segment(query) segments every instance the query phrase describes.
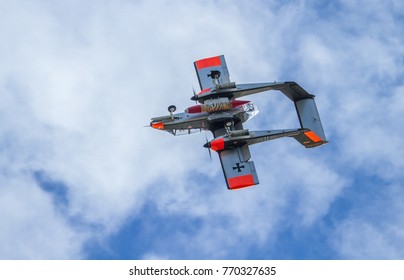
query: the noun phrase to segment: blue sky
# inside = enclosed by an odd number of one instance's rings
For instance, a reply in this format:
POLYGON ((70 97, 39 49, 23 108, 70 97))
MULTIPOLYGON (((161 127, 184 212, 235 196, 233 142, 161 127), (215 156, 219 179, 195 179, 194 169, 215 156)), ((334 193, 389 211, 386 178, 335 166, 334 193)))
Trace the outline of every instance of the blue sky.
MULTIPOLYGON (((404 6, 401 1, 172 1, 120 1, 2 1, 0 13, 0 155, 0 259, 13 259, 400 259, 404 258, 404 159, 401 154, 404 131, 401 121, 404 114, 404 6), (225 54, 231 80, 240 83, 294 80, 314 94, 329 143, 316 149, 305 149, 293 139, 282 139, 250 147, 261 183, 256 187, 233 192, 226 189, 218 158, 214 154, 212 164, 204 147, 205 134, 176 137, 144 127, 151 117, 166 114, 167 105, 175 104, 180 111, 191 105, 192 87, 199 87, 193 66, 195 59, 225 54)), ((250 98, 260 109, 260 114, 245 126, 250 129, 296 128, 297 118, 292 103, 280 93, 268 92, 250 98)))

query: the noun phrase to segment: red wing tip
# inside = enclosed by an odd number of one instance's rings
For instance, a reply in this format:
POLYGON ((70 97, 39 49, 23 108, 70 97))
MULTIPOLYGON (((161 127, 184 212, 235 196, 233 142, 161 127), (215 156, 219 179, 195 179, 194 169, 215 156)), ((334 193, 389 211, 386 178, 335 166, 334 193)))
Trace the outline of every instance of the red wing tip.
POLYGON ((244 175, 230 178, 227 180, 228 186, 230 190, 234 190, 249 187, 255 185, 254 179, 251 173, 247 175, 244 175))
POLYGON ((213 56, 215 57, 211 57, 203 59, 196 61, 195 62, 196 67, 198 70, 209 67, 219 66, 221 65, 221 61, 220 56, 213 56))

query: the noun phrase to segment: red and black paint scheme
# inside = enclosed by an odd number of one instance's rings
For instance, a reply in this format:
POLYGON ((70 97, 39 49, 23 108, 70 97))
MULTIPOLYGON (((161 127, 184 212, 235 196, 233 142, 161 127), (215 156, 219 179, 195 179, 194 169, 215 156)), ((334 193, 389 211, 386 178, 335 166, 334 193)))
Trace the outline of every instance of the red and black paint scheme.
POLYGON ((238 84, 231 82, 225 58, 221 55, 195 61, 194 64, 201 90, 190 99, 200 103, 189 107, 182 113, 174 113, 176 108, 172 104, 168 109, 170 114, 165 116, 152 118, 150 126, 156 129, 166 131, 176 135, 188 134, 205 130, 210 130, 215 138, 208 142, 203 146, 218 153, 228 189, 234 190, 259 184, 254 163, 251 159, 249 146, 255 144, 283 137, 293 137, 306 148, 312 148, 327 143, 320 118, 313 95, 307 92, 295 82, 281 82, 246 84, 238 84), (301 128, 276 130, 252 131, 243 128, 243 124, 258 113, 258 109, 251 102, 237 99, 248 95, 273 90, 280 91, 294 103, 301 128))

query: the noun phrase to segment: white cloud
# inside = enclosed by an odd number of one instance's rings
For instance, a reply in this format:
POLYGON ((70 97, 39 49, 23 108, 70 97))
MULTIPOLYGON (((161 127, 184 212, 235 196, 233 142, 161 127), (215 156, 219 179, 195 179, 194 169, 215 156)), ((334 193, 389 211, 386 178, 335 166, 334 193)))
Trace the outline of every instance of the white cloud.
POLYGON ((332 237, 334 246, 342 258, 355 259, 401 259, 404 253, 404 249, 402 241, 404 237, 404 227, 402 218, 403 208, 402 204, 403 196, 402 186, 396 185, 379 185, 383 190, 378 190, 376 195, 365 197, 359 195, 357 200, 367 199, 366 204, 359 203, 361 208, 354 209, 347 218, 336 226, 336 230, 332 237))
POLYGON ((401 241, 403 237, 402 232, 398 237, 392 228, 388 228, 380 229, 376 226, 361 220, 354 220, 356 219, 344 221, 338 228, 338 233, 335 244, 335 248, 339 251, 341 257, 345 259, 402 259, 403 249, 397 246, 397 241, 401 241))
POLYGON ((86 233, 79 228, 72 227, 66 218, 53 207, 51 199, 45 192, 41 191, 36 184, 30 177, 23 174, 7 174, 8 176, 0 175, 1 188, 0 201, 1 208, 0 213, 1 220, 0 229, 0 237, 2 241, 0 246, 1 258, 4 259, 69 259, 81 257, 81 246, 86 237, 86 233))

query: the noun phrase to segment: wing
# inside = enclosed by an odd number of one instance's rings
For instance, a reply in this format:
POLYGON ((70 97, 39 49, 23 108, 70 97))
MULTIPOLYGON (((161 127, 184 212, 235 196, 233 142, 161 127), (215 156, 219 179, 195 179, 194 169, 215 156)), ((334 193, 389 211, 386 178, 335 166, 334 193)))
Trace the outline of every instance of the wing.
POLYGON ((253 160, 249 162, 250 156, 248 145, 244 145, 244 146, 233 149, 225 150, 220 152, 219 155, 223 171, 228 188, 232 190, 243 188, 255 185, 259 183, 253 160))
MULTIPOLYGON (((222 168, 228 189, 233 190, 247 187, 255 185, 259 183, 258 177, 255 168, 254 162, 250 160, 251 156, 249 148, 247 144, 241 146, 224 150, 219 152, 219 156, 221 163, 222 168)), ((222 128, 214 131, 214 136, 216 137, 224 135, 227 131, 222 128)), ((235 124, 235 129, 242 130, 243 128, 242 124, 239 122, 235 124)))
POLYGON ((213 79, 215 75, 219 75, 218 80, 218 84, 225 84, 230 83, 229 73, 227 67, 224 55, 220 55, 222 56, 218 56, 202 59, 194 62, 194 64, 201 90, 202 91, 215 86, 213 83, 213 79))

